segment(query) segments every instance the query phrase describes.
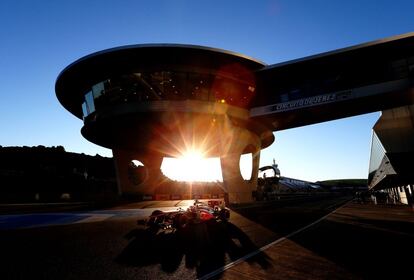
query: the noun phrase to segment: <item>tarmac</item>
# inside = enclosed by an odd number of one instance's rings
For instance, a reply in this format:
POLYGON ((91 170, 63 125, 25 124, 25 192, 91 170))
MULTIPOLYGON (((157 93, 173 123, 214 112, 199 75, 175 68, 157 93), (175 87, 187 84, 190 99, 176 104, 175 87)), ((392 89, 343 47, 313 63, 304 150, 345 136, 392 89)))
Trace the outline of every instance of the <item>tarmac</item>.
POLYGON ((250 254, 246 257, 227 265, 223 268, 206 275, 201 279, 355 279, 408 279, 413 274, 412 265, 412 254, 414 250, 414 211, 410 207, 402 205, 387 205, 361 204, 351 201, 315 222, 250 254))
POLYGON ((137 219, 148 216, 157 207, 165 209, 183 206, 191 201, 152 201, 128 204, 106 209, 81 210, 83 205, 73 208, 68 205, 59 205, 59 211, 51 213, 41 207, 38 213, 25 214, 11 213, 0 216, 0 242, 2 263, 0 273, 4 279, 25 279, 29 278, 52 279, 198 279, 391 279, 412 279, 412 259, 410 255, 414 250, 414 211, 406 205, 388 205, 360 204, 350 201, 351 197, 324 197, 324 198, 256 207, 240 207, 232 210, 230 222, 196 226, 184 232, 162 232, 154 236, 148 235, 143 226, 137 224, 137 219))

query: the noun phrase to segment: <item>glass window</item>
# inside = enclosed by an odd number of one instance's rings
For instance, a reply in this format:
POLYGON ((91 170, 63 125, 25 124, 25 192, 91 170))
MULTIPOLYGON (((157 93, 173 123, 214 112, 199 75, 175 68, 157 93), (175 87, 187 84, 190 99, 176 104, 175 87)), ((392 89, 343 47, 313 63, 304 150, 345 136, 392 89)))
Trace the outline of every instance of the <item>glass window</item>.
POLYGON ((162 99, 173 100, 184 100, 186 96, 186 90, 187 80, 186 73, 178 72, 154 72, 151 77, 152 84, 156 84, 159 88, 162 94, 162 99))
POLYGON ((89 114, 94 112, 95 111, 94 100, 93 95, 91 90, 90 92, 88 92, 85 96, 85 100, 88 108, 89 114))
POLYGON ((212 93, 210 96, 210 101, 215 101, 220 103, 224 103, 235 106, 245 108, 249 105, 251 100, 255 94, 256 89, 254 84, 245 82, 240 80, 235 80, 220 76, 216 76, 212 85, 211 89, 212 93))
POLYGON ((112 106, 119 103, 140 102, 144 102, 156 100, 197 100, 223 103, 244 108, 248 106, 256 91, 255 83, 220 75, 213 75, 209 73, 201 73, 174 71, 167 70, 140 72, 124 75, 116 76, 93 85, 90 91, 86 93, 84 97, 85 104, 82 105, 83 114, 86 116, 102 108, 112 106))
POLYGON ((190 73, 189 76, 188 80, 189 98, 197 100, 207 101, 209 100, 209 96, 211 84, 210 80, 211 76, 206 74, 190 73))
POLYGON ((88 109, 85 101, 84 103, 83 101, 82 106, 83 117, 85 117, 89 115, 88 109))
POLYGON ((93 96, 95 99, 99 97, 103 94, 104 90, 104 82, 100 82, 102 83, 99 83, 93 86, 92 89, 93 96))
POLYGON ((375 132, 373 132, 372 135, 371 151, 369 168, 369 172, 373 172, 377 170, 379 168, 382 161, 384 157, 386 152, 381 142, 375 132))

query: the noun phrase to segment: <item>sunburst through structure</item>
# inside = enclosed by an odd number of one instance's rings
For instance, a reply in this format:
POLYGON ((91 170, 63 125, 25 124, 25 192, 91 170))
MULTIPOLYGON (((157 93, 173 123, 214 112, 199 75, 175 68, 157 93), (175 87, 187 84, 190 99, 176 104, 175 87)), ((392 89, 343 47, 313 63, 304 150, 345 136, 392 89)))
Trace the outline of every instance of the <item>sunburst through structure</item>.
POLYGON ((410 33, 378 41, 287 62, 271 65, 233 52, 198 46, 164 44, 127 46, 98 52, 82 58, 65 68, 59 76, 56 83, 57 97, 64 107, 85 122, 81 132, 85 138, 94 143, 112 149, 117 169, 119 191, 127 193, 154 194, 163 177, 160 168, 164 157, 182 158, 182 163, 188 174, 180 174, 183 179, 195 180, 198 172, 209 172, 208 168, 194 168, 200 160, 196 152, 206 158, 219 158, 224 188, 231 203, 252 202, 257 184, 257 177, 261 149, 268 147, 274 140, 274 131, 405 105, 413 102, 412 70, 414 66, 414 34, 410 33), (141 184, 131 184, 128 178, 128 166, 136 158, 146 167, 141 184), (247 180, 243 178, 240 168, 241 157, 246 154, 250 155, 251 174, 247 180))

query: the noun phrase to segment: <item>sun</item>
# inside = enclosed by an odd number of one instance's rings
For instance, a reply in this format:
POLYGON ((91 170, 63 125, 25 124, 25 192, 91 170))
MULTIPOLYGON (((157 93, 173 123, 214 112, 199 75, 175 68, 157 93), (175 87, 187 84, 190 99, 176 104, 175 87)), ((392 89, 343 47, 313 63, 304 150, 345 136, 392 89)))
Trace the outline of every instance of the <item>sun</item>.
POLYGON ((190 149, 177 158, 164 158, 161 168, 164 174, 168 177, 174 180, 181 181, 185 181, 194 182, 199 181, 201 182, 222 181, 221 167, 219 158, 206 158, 203 153, 199 150, 194 149, 190 149))
POLYGON ((186 152, 179 158, 188 163, 200 161, 204 159, 205 158, 202 152, 198 150, 190 150, 186 152))
MULTIPOLYGON (((182 155, 176 158, 169 157, 165 157, 162 162, 161 169, 164 175, 173 180, 179 181, 196 182, 210 182, 223 181, 222 171, 221 169, 220 158, 216 157, 210 158, 206 158, 201 150, 191 149, 182 153, 182 155)), ((250 180, 252 173, 252 154, 241 155, 240 162, 240 169, 242 177, 246 180, 250 180)))

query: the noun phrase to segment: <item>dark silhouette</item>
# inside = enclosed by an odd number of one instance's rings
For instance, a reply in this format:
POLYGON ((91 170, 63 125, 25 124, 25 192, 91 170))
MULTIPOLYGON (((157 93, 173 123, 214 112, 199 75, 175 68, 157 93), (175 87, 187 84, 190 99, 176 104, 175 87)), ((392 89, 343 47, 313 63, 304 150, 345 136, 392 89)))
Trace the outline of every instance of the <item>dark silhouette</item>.
POLYGON ((0 203, 23 202, 54 202, 62 200, 62 193, 70 194, 70 199, 67 195, 66 199, 74 201, 96 200, 111 198, 116 191, 116 184, 114 163, 112 158, 101 157, 100 155, 93 156, 68 152, 62 146, 52 147, 36 146, 38 147, 0 147, 0 203))
MULTIPOLYGON (((175 272, 184 260, 185 267, 196 269, 198 278, 223 266, 230 261, 233 261, 257 249, 257 247, 243 231, 231 223, 219 222, 212 220, 207 223, 191 224, 181 230, 171 230, 161 231, 155 234, 149 230, 142 228, 137 228, 128 233, 125 237, 130 241, 128 245, 120 254, 116 259, 119 263, 132 266, 145 266, 159 263, 165 272, 175 272)), ((263 252, 248 261, 255 261, 265 268, 271 265, 266 255, 263 252)))
POLYGON ((363 219, 351 215, 342 217, 352 221, 352 223, 346 223, 330 220, 325 220, 314 230, 296 235, 290 239, 294 242, 337 264, 351 272, 357 277, 364 279, 403 279, 409 276, 412 259, 403 252, 411 252, 414 248, 413 235, 414 237, 414 226, 413 222, 389 220, 363 219), (332 232, 339 233, 332 236, 332 232))

